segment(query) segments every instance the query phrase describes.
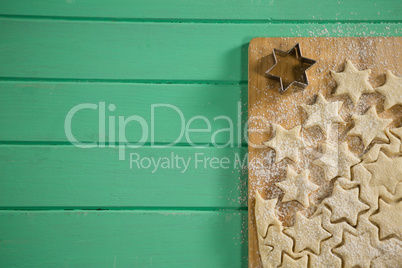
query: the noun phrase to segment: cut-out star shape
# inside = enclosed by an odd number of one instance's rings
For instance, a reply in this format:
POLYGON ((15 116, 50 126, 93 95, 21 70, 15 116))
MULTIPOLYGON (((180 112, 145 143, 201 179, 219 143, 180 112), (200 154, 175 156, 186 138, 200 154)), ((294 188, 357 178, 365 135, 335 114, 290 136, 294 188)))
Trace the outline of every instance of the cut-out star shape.
POLYGON ((354 136, 359 136, 362 140, 365 147, 366 147, 375 139, 385 142, 388 142, 388 137, 386 136, 384 131, 387 126, 392 123, 393 119, 383 119, 379 117, 376 111, 375 106, 371 106, 365 114, 361 115, 355 115, 352 117, 355 125, 348 134, 354 136))
POLYGON ((309 205, 309 196, 312 192, 317 191, 319 187, 315 184, 309 181, 309 170, 303 170, 299 175, 292 169, 288 165, 287 170, 286 180, 275 184, 285 193, 282 202, 288 202, 294 200, 298 201, 302 205, 307 208, 309 205))
POLYGON ((375 89, 378 92, 384 96, 385 96, 384 107, 385 111, 386 110, 396 105, 401 105, 402 103, 402 78, 400 77, 395 76, 392 72, 388 70, 386 74, 386 81, 384 85, 375 89))
POLYGON ((257 231, 260 236, 264 238, 265 238, 266 234, 267 234, 268 228, 271 225, 279 225, 281 224, 276 215, 275 207, 278 201, 277 199, 273 199, 265 200, 261 197, 259 193, 257 191, 256 195, 255 212, 256 221, 257 225, 257 231))
POLYGON ((262 244, 263 239, 260 237, 258 237, 259 241, 259 254, 261 258, 262 264, 263 262, 263 267, 269 267, 270 259, 270 253, 272 252, 273 248, 273 247, 262 244))
POLYGON ((321 245, 322 249, 319 255, 310 254, 310 263, 311 263, 310 267, 342 267, 340 258, 336 256, 331 252, 331 248, 328 247, 328 245, 325 249, 323 245, 321 245))
POLYGON ((299 125, 290 130, 286 130, 281 126, 277 124, 273 124, 276 133, 274 138, 264 143, 267 146, 275 150, 276 154, 275 162, 279 162, 286 157, 290 159, 295 162, 299 162, 299 152, 303 147, 303 143, 299 135, 302 126, 299 125))
POLYGON ((386 239, 388 240, 381 241, 381 243, 378 247, 381 253, 381 255, 373 260, 372 259, 371 267, 376 268, 392 268, 396 267, 400 268, 402 263, 402 241, 397 239, 386 239))
POLYGON ((372 70, 368 69, 360 71, 353 65, 351 61, 347 60, 346 64, 343 72, 337 73, 331 70, 331 74, 337 84, 337 88, 334 95, 342 95, 347 94, 355 105, 360 98, 363 93, 370 93, 375 92, 369 82, 369 76, 372 70))
POLYGON ((268 233, 266 238, 264 239, 263 244, 273 247, 273 249, 265 259, 265 261, 271 265, 266 267, 276 267, 280 265, 283 251, 288 252, 292 252, 293 240, 289 236, 285 235, 282 231, 282 226, 274 226, 269 227, 268 233))
POLYGON ((375 223, 379 226, 380 239, 384 239, 386 237, 391 235, 395 235, 402 240, 402 201, 393 204, 389 204, 385 202, 381 199, 379 199, 379 213, 376 214, 370 217, 370 220, 375 223))
POLYGON ((337 248, 333 249, 333 252, 341 256, 342 255, 343 267, 357 267, 355 266, 366 268, 370 267, 371 260, 375 258, 381 254, 378 250, 371 246, 370 241, 370 236, 369 232, 356 236, 348 232, 344 232, 344 244, 337 248))
POLYGON ((402 139, 402 127, 397 128, 391 129, 391 132, 401 139, 402 139))
POLYGON ((360 162, 360 159, 353 155, 353 153, 349 150, 348 145, 345 141, 337 147, 331 145, 326 143, 322 144, 323 152, 322 157, 313 161, 313 165, 314 164, 320 167, 324 170, 325 178, 326 181, 329 181, 338 176, 341 176, 349 179, 351 178, 350 167, 360 162))
POLYGON ((382 185, 386 187, 393 195, 397 185, 402 179, 402 157, 398 157, 390 158, 386 156, 383 152, 380 152, 378 158, 376 162, 370 163, 364 165, 370 172, 372 174, 372 178, 369 184, 373 186, 378 186, 382 185))
POLYGON ((281 266, 278 267, 283 268, 303 268, 307 267, 308 262, 308 258, 307 255, 302 256, 301 258, 295 259, 291 258, 288 254, 284 253, 283 257, 283 261, 281 266))
POLYGON ((306 71, 313 66, 316 62, 315 60, 309 59, 302 56, 300 46, 301 45, 297 44, 287 52, 276 49, 273 50, 274 64, 271 68, 266 71, 266 76, 271 79, 278 81, 280 84, 280 89, 279 91, 282 95, 290 86, 294 84, 302 88, 308 87, 308 80, 306 71), (288 76, 280 76, 277 74, 283 73, 284 69, 288 75, 290 74, 293 76, 291 80, 288 76))
POLYGON ((395 155, 399 153, 401 142, 397 137, 390 133, 391 132, 387 129, 385 132, 390 142, 387 144, 382 144, 382 150, 389 155, 395 155))
MULTIPOLYGON (((402 140, 402 127, 398 127, 400 128, 391 129, 391 132, 402 140)), ((400 146, 400 152, 402 152, 402 143, 400 146)))
POLYGON ((359 200, 359 189, 355 188, 347 190, 343 189, 337 182, 333 189, 333 194, 322 202, 328 205, 332 211, 331 217, 331 221, 338 221, 344 219, 351 225, 355 226, 357 223, 358 214, 362 211, 369 209, 370 207, 359 200))
POLYGON ((395 155, 399 153, 400 151, 401 142, 397 137, 390 133, 391 132, 387 129, 386 128, 385 132, 390 141, 389 143, 382 144, 378 143, 374 144, 370 150, 362 156, 363 162, 364 163, 368 163, 376 161, 378 158, 378 156, 381 149, 389 155, 395 155))
POLYGON ((319 254, 321 241, 327 238, 331 237, 331 234, 322 228, 322 220, 321 215, 308 219, 297 211, 295 218, 295 224, 291 227, 284 229, 284 233, 294 238, 295 242, 295 252, 300 252, 305 249, 311 249, 315 254, 319 254))
POLYGON ((332 125, 336 123, 344 123, 343 119, 339 115, 339 111, 342 106, 343 102, 337 101, 333 102, 329 102, 325 100, 325 99, 320 92, 317 97, 316 103, 313 105, 302 105, 302 108, 308 113, 308 118, 305 124, 306 128, 317 126, 321 129, 327 138, 330 131, 332 125))

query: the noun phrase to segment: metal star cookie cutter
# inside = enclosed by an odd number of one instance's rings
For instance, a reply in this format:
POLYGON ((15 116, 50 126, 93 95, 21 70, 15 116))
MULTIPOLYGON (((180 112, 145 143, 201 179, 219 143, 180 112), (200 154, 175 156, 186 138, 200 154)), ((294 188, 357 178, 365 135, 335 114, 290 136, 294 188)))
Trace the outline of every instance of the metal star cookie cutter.
POLYGON ((295 44, 290 50, 286 52, 275 48, 273 49, 274 65, 267 70, 265 74, 267 78, 269 78, 277 81, 280 83, 280 87, 279 91, 282 95, 290 86, 294 84, 303 89, 307 87, 309 83, 308 80, 306 72, 309 69, 316 63, 316 60, 306 58, 301 55, 301 51, 299 43, 295 44), (293 80, 295 81, 293 81, 288 85, 284 88, 283 82, 281 77, 271 74, 270 73, 277 64, 278 63, 276 55, 278 55, 282 57, 286 57, 292 54, 293 53, 294 53, 296 58, 300 63, 304 64, 309 65, 308 67, 303 70, 302 79, 302 81, 293 80))

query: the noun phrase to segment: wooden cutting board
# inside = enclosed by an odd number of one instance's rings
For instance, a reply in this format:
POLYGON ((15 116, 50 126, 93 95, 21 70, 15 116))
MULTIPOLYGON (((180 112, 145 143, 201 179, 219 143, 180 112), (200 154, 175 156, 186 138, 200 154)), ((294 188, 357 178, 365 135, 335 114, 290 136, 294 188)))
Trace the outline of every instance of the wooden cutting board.
MULTIPOLYGON (((402 37, 385 37, 381 38, 367 37, 347 37, 345 38, 256 38, 251 41, 249 48, 249 107, 248 111, 249 117, 249 241, 249 267, 262 267, 259 255, 254 211, 256 190, 265 199, 278 198, 279 202, 277 206, 279 218, 285 227, 293 225, 295 212, 304 209, 296 202, 281 203, 283 192, 273 184, 282 180, 285 173, 285 164, 275 166, 275 171, 269 169, 267 163, 270 149, 262 143, 271 139, 272 131, 271 123, 279 124, 287 130, 303 123, 306 118, 306 114, 299 105, 313 103, 317 93, 321 92, 325 98, 331 98, 331 93, 337 86, 329 71, 343 72, 346 60, 350 60, 359 70, 371 69, 370 82, 374 88, 384 84, 386 70, 389 70, 399 77, 402 75, 402 37), (279 82, 265 77, 265 73, 274 63, 273 48, 287 51, 299 42, 303 56, 318 61, 306 72, 310 83, 304 90, 292 85, 283 95, 279 93, 279 82), (276 173, 272 176, 266 176, 266 175, 276 173)), ((375 104, 380 117, 397 118, 393 123, 396 128, 402 124, 402 113, 399 105, 384 112, 380 95, 375 96, 371 94, 362 96, 367 104, 375 104)), ((316 198, 319 202, 332 190, 329 184, 327 191, 321 192, 316 198)), ((354 106, 347 97, 339 98, 349 107, 354 106)), ((362 112, 368 105, 362 105, 356 109, 362 112)), ((358 145, 353 152, 358 154, 360 149, 358 145)), ((282 70, 284 76, 290 70, 282 70)), ((347 138, 348 142, 354 143, 352 138, 347 138)), ((310 207, 311 213, 315 210, 310 207)), ((348 125, 353 124, 349 120, 348 125)))

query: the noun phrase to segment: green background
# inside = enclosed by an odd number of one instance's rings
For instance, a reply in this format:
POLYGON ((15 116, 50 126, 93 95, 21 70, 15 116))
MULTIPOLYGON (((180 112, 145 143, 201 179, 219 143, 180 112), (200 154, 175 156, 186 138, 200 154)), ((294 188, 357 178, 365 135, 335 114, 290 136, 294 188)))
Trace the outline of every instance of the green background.
MULTIPOLYGON (((206 0, 202 1, 162 0, 137 1, 119 0, 75 0, 55 1, 0 0, 0 267, 247 267, 247 173, 237 168, 221 169, 191 169, 184 173, 169 168, 152 174, 149 170, 131 170, 127 161, 118 161, 118 150, 112 147, 85 149, 76 148, 67 141, 64 131, 64 120, 69 109, 78 104, 103 102, 116 104, 116 115, 139 115, 149 121, 151 104, 160 103, 173 104, 182 110, 187 120, 196 115, 202 115, 212 121, 215 116, 225 115, 237 122, 239 102, 242 112, 241 118, 243 125, 247 115, 247 50, 249 41, 254 37, 321 36, 401 36, 402 5, 400 0, 365 1, 321 1, 206 0)), ((153 148, 148 139, 143 147, 132 151, 147 157, 167 156, 173 153, 191 157, 198 152, 207 156, 232 157, 237 154, 243 157, 248 150, 243 138, 240 143, 237 131, 231 148, 194 148, 183 138, 173 148, 153 148)), ((170 111, 155 119, 158 130, 154 141, 160 145, 175 140, 180 125, 175 114, 170 111)), ((98 141, 98 125, 91 112, 82 112, 72 126, 78 140, 89 142, 98 141)), ((192 141, 199 145, 211 142, 208 132, 192 135, 192 141)), ((135 127, 128 128, 127 137, 132 142, 138 141, 140 134, 135 127)), ((223 120, 212 125, 212 131, 228 126, 223 120)), ((223 134, 217 137, 217 143, 225 144, 229 136, 223 134)))

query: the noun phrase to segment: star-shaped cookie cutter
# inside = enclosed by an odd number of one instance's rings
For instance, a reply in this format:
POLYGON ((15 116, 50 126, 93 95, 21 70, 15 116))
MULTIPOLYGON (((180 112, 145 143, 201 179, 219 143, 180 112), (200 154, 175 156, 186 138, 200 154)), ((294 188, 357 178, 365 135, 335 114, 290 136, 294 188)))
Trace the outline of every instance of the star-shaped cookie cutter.
POLYGON ((309 83, 308 80, 306 72, 309 69, 316 63, 316 60, 306 58, 301 55, 301 51, 299 43, 295 44, 290 50, 286 52, 275 48, 273 49, 274 65, 267 70, 265 74, 267 78, 269 78, 277 81, 280 83, 280 87, 279 91, 282 95, 290 86, 294 84, 303 89, 307 87, 309 83), (304 64, 309 65, 308 67, 303 70, 302 79, 302 81, 293 80, 289 85, 287 85, 285 89, 283 83, 283 82, 281 77, 279 76, 274 75, 270 73, 277 64, 278 63, 276 55, 278 55, 282 57, 286 57, 292 54, 293 53, 294 53, 296 58, 300 63, 304 64))

